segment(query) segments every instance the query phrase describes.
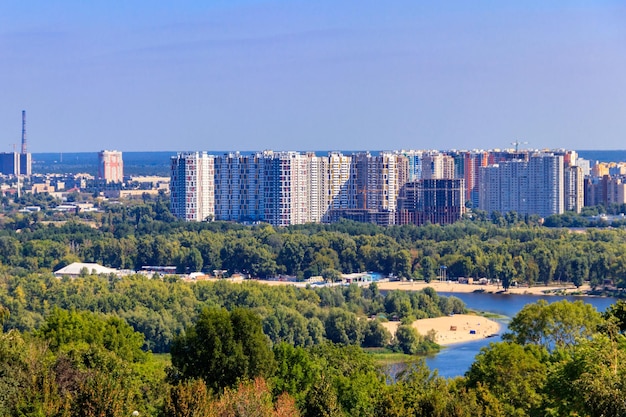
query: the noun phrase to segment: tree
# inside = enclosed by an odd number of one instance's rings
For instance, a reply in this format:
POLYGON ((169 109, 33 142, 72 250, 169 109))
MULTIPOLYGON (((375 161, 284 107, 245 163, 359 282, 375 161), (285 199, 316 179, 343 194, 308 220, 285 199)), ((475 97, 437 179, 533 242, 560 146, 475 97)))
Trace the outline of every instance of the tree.
POLYGON ((411 355, 418 353, 420 349, 421 337, 417 330, 410 325, 400 325, 397 330, 395 335, 398 346, 400 350, 406 354, 411 355))
POLYGON ((407 249, 396 252, 394 259, 394 263, 393 272, 399 277, 403 278, 407 278, 411 277, 411 254, 407 249))
POLYGON ((510 332, 505 334, 502 338, 521 344, 534 344, 541 345, 548 349, 565 346, 571 346, 580 338, 588 338, 598 331, 598 326, 601 322, 601 316, 594 307, 581 301, 571 302, 564 300, 549 304, 544 300, 540 300, 536 303, 526 305, 512 320, 508 327, 510 332))
POLYGON ((541 347, 531 345, 526 347, 513 343, 502 342, 490 344, 487 348, 483 348, 466 374, 467 385, 472 388, 476 388, 482 385, 486 386, 507 409, 507 415, 529 415, 531 410, 538 408, 542 404, 543 397, 541 393, 547 378, 547 351, 541 347))
POLYGON ((389 331, 385 328, 379 320, 369 320, 365 328, 365 333, 363 343, 363 347, 384 347, 388 345, 391 339, 391 335, 389 331))
POLYGON ((4 323, 10 316, 10 311, 5 307, 1 305, 0 306, 0 334, 2 331, 2 327, 4 323))
POLYGON ((397 316, 398 318, 402 318, 407 317, 413 314, 413 308, 412 308, 410 295, 404 291, 397 290, 387 293, 385 298, 384 303, 386 313, 392 316, 397 316))
POLYGON ((186 266, 189 270, 189 272, 198 272, 202 270, 203 263, 203 259, 201 253, 197 248, 193 247, 187 252, 186 259, 186 266))
POLYGON ((430 257, 426 256, 420 261, 420 265, 422 272, 422 276, 426 282, 430 282, 436 275, 436 264, 435 260, 430 257))
POLYGON ((273 349, 277 364, 277 368, 271 380, 275 397, 285 392, 293 396, 300 405, 303 405, 306 396, 310 388, 314 384, 322 370, 321 364, 313 360, 308 351, 300 347, 295 347, 286 343, 279 343, 273 349))
POLYGON ((559 356, 561 360, 555 363, 549 375, 546 392, 550 393, 547 398, 549 407, 554 415, 625 416, 626 412, 626 402, 623 393, 626 388, 626 353, 623 348, 625 340, 623 335, 618 334, 611 337, 604 335, 598 335, 592 339, 583 341, 559 356))
POLYGON ((344 414, 338 401, 337 394, 327 377, 323 375, 316 380, 314 384, 308 392, 305 401, 305 411, 303 415, 305 417, 342 417, 344 414))
POLYGON ((239 380, 252 379, 258 376, 269 376, 274 368, 274 358, 267 338, 263 333, 260 318, 250 310, 238 308, 230 313, 224 309, 206 309, 202 311, 196 323, 183 334, 174 340, 171 352, 173 366, 182 379, 202 378, 210 389, 221 390, 226 387, 233 387, 239 380))
POLYGON ((134 331, 123 319, 113 316, 108 317, 85 311, 80 312, 63 310, 56 307, 41 327, 35 334, 49 343, 50 348, 54 351, 61 350, 65 345, 84 343, 103 347, 109 351, 114 352, 118 357, 132 361, 144 361, 146 357, 145 353, 141 349, 144 339, 142 334, 134 331))
POLYGON ((610 320, 611 318, 615 318, 619 331, 623 333, 626 332, 626 301, 622 300, 618 300, 617 302, 613 304, 603 313, 603 318, 606 320, 610 320))
POLYGON ((183 417, 208 416, 212 410, 210 406, 210 401, 211 397, 206 385, 202 379, 192 379, 187 381, 182 381, 171 387, 169 393, 165 397, 163 408, 163 417, 183 417))
POLYGON ((271 392, 266 382, 263 378, 256 378, 252 381, 243 381, 235 388, 226 388, 222 396, 213 405, 214 413, 210 414, 219 417, 246 416, 273 417, 298 417, 299 413, 295 405, 295 401, 287 394, 281 394, 274 405, 272 402, 272 397, 271 392))
POLYGON ((345 310, 337 308, 333 308, 328 316, 325 323, 326 335, 328 339, 334 343, 337 343, 347 345, 360 345, 363 339, 363 328, 362 324, 355 314, 345 310))

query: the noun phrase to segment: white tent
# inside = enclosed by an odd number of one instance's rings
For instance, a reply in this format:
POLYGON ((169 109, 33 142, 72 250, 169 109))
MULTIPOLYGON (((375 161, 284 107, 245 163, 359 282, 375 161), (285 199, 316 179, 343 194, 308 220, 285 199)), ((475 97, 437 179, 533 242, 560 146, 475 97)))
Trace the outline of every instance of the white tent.
POLYGON ((60 269, 54 272, 54 275, 58 277, 68 276, 71 277, 75 277, 80 276, 81 272, 85 269, 87 270, 89 274, 108 274, 113 273, 117 275, 119 272, 118 270, 111 268, 105 267, 96 263, 83 263, 75 262, 60 269))

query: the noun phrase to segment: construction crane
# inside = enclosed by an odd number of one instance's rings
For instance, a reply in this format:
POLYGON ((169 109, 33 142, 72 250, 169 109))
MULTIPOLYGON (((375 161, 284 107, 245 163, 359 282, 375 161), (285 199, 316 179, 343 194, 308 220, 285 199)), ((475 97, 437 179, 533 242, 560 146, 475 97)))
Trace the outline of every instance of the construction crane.
POLYGON ((510 143, 515 146, 515 152, 518 152, 519 148, 519 145, 524 145, 529 143, 525 141, 523 142, 522 142, 516 140, 516 141, 510 143))
POLYGON ((368 199, 367 197, 368 193, 373 194, 379 194, 381 200, 384 200, 384 196, 387 196, 384 191, 390 191, 386 188, 375 188, 364 187, 357 189, 357 198, 361 196, 364 209, 368 209, 368 199))

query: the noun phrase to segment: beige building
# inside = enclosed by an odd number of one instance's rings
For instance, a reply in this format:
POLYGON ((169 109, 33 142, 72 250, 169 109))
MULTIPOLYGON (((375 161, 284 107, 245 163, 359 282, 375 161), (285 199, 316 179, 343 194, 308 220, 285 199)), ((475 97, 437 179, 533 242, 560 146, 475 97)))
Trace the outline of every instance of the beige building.
POLYGON ((123 167, 122 152, 118 151, 112 151, 104 150, 99 153, 99 162, 98 179, 106 182, 107 183, 119 183, 123 182, 123 167))

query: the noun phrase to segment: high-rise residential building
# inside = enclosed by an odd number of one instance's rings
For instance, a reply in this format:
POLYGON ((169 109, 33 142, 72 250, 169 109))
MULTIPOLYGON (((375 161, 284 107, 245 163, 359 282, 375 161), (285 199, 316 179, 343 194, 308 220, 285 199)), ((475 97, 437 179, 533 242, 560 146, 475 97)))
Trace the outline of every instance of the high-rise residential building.
POLYGON ((188 221, 202 221, 214 219, 215 213, 214 186, 214 159, 205 152, 189 152, 179 154, 171 158, 171 178, 170 183, 171 201, 171 211, 176 217, 188 221))
POLYGON ((314 222, 323 222, 327 223, 331 221, 331 211, 346 209, 350 207, 350 197, 351 187, 350 183, 351 161, 351 157, 338 152, 331 152, 326 156, 316 156, 312 153, 306 154, 309 161, 309 221, 314 222))
POLYGON ((389 225, 394 223, 396 210, 399 179, 403 181, 408 175, 408 160, 403 156, 397 153, 387 152, 381 152, 377 155, 372 155, 368 152, 362 152, 352 155, 351 159, 349 179, 344 188, 347 190, 348 208, 332 209, 330 215, 330 221, 336 221, 341 218, 345 218, 357 221, 372 222, 382 225, 389 225))
POLYGON ((243 175, 242 171, 245 171, 245 167, 239 152, 235 152, 214 157, 214 184, 215 220, 238 221, 243 221, 242 205, 244 193, 243 175))
POLYGON ((569 211, 573 211, 577 213, 580 213, 584 205, 584 177, 582 168, 575 166, 569 166, 564 169, 564 210, 569 211))
POLYGON ((623 181, 622 178, 606 175, 601 178, 590 177, 584 180, 585 187, 584 206, 604 205, 606 207, 612 204, 626 204, 626 185, 623 181))
POLYGON ((530 188, 529 209, 529 214, 538 214, 544 218, 553 214, 562 214, 564 210, 564 167, 563 156, 550 153, 538 153, 530 155, 529 162, 529 184, 530 188))
POLYGON ((407 158, 408 164, 408 173, 407 182, 410 182, 418 180, 422 178, 422 159, 424 152, 420 150, 404 150, 399 153, 407 158))
POLYGON ((495 164, 480 168, 480 193, 479 208, 488 212, 505 212, 514 211, 520 214, 528 214, 529 210, 528 206, 529 202, 529 181, 528 162, 524 161, 505 161, 498 164, 495 164))
POLYGON ((434 153, 424 154, 422 157, 422 179, 448 179, 455 178, 455 168, 454 157, 438 152, 434 153))
POLYGON ((520 214, 535 214, 545 217, 555 214, 563 214, 564 200, 564 187, 563 156, 545 153, 537 153, 532 155, 526 160, 510 160, 480 168, 479 190, 480 188, 479 208, 491 212, 495 211, 504 212, 514 211, 520 214))
POLYGON ((123 182, 123 165, 122 152, 113 150, 114 151, 103 150, 98 154, 99 160, 98 179, 108 183, 119 183, 123 182))
MULTIPOLYGON (((353 189, 351 173, 352 158, 341 153, 337 152, 332 152, 328 154, 328 205, 329 209, 341 209, 350 207, 350 194, 353 189)), ((327 212, 324 217, 328 218, 327 212)))
POLYGON ((328 158, 316 156, 313 152, 307 154, 308 161, 309 165, 308 169, 309 173, 308 190, 309 205, 309 218, 311 222, 322 222, 328 210, 329 179, 328 174, 329 169, 328 164, 328 158))
POLYGON ((360 153, 356 155, 356 160, 357 206, 354 208, 380 211, 395 211, 396 207, 396 201, 398 189, 397 184, 397 155, 389 152, 380 152, 379 155, 374 156, 367 153, 360 153))
POLYGON ((423 225, 428 223, 435 224, 451 224, 460 220, 465 212, 465 194, 464 179, 424 179, 406 183, 401 189, 398 201, 398 210, 397 223, 423 225))
POLYGON ((261 153, 245 155, 236 152, 222 155, 214 158, 215 204, 215 216, 216 220, 239 221, 259 221, 263 219, 264 213, 263 165, 265 160, 261 153))
POLYGON ((285 226, 309 222, 309 210, 308 177, 309 162, 307 156, 296 152, 279 152, 265 151, 263 155, 265 159, 264 166, 264 201, 265 205, 264 216, 265 221, 275 226, 285 226))
POLYGON ((395 155, 396 165, 396 196, 398 195, 401 187, 405 184, 409 182, 410 171, 409 162, 409 158, 404 155, 396 153, 395 155))
POLYGON ((574 153, 567 151, 552 153, 532 153, 528 151, 450 151, 448 155, 437 151, 410 151, 370 153, 364 152, 348 156, 334 151, 325 156, 318 156, 314 153, 264 151, 247 155, 236 152, 214 157, 202 153, 180 154, 172 159, 172 206, 177 216, 190 220, 201 220, 212 217, 219 220, 240 221, 264 221, 278 227, 309 222, 332 222, 342 218, 388 225, 396 221, 422 224, 426 222, 445 223, 462 217, 466 201, 471 200, 473 206, 489 211, 515 211, 521 214, 537 214, 545 216, 562 212, 566 207, 577 210, 581 207, 580 170, 570 167, 564 170, 564 159, 577 160, 574 153), (400 189, 418 176, 422 183, 409 185, 399 200, 400 189), (412 208, 408 215, 407 201, 421 202, 424 208, 412 208), (209 175, 210 180, 201 188, 199 176, 209 175), (463 180, 454 182, 424 182, 427 180, 463 180), (205 166, 204 157, 210 161, 204 170, 197 166, 205 166), (461 198, 454 197, 458 191, 464 193, 461 198), (488 166, 488 161, 500 161, 488 166))
POLYGON ((579 157, 576 160, 576 166, 578 166, 582 169, 582 173, 584 177, 586 177, 590 175, 591 170, 590 161, 579 157))
POLYGON ((471 207, 478 207, 479 203, 479 191, 478 187, 479 169, 480 168, 488 165, 489 154, 485 151, 450 151, 449 154, 454 160, 454 178, 463 178, 465 181, 465 200, 471 203, 471 207))
POLYGON ((610 174, 608 169, 610 169, 608 164, 603 162, 596 162, 592 167, 590 171, 590 175, 593 177, 597 178, 601 178, 610 174))
POLYGON ((478 208, 489 213, 496 211, 500 211, 501 207, 501 196, 502 192, 500 168, 499 164, 493 164, 479 168, 479 201, 478 208))

